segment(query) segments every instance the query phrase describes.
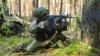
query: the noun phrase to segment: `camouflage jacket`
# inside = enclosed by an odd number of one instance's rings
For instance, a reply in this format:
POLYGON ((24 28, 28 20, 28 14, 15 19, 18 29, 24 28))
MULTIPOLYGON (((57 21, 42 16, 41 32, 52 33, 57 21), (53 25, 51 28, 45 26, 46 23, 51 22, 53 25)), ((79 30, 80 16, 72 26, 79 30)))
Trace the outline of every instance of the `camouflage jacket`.
POLYGON ((54 21, 55 20, 51 18, 47 18, 49 19, 45 20, 49 22, 45 23, 45 21, 42 21, 41 22, 37 24, 37 19, 34 20, 31 24, 29 28, 30 33, 35 34, 36 34, 36 39, 40 41, 44 41, 50 38, 52 37, 50 36, 54 36, 53 35, 56 31, 56 26, 54 21), (46 27, 43 25, 48 24, 46 27))

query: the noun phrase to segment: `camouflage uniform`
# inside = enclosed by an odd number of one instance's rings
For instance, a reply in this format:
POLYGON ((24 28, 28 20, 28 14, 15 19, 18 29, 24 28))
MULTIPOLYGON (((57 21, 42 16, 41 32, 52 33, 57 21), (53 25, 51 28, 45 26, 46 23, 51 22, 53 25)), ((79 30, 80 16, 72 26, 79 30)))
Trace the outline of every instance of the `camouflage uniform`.
POLYGON ((45 15, 43 14, 48 14, 48 10, 42 7, 38 8, 37 8, 34 13, 33 15, 37 18, 35 19, 34 20, 30 26, 29 29, 30 33, 34 34, 35 35, 33 41, 32 40, 31 44, 28 45, 26 49, 26 50, 30 52, 33 51, 34 51, 39 47, 46 44, 46 42, 45 41, 49 39, 53 36, 55 35, 55 29, 54 25, 55 27, 54 22, 51 21, 54 19, 51 19, 43 20, 38 23, 37 23, 40 16, 41 16, 41 17, 45 15), (50 21, 49 22, 49 23, 46 22, 50 21), (50 26, 47 26, 48 25, 50 26))
POLYGON ((46 18, 46 19, 47 20, 43 20, 42 21, 43 17, 45 18, 44 16, 48 16, 46 15, 48 14, 48 10, 42 7, 38 8, 37 8, 34 13, 33 15, 37 18, 32 22, 32 23, 29 28, 30 33, 34 34, 34 39, 31 43, 31 44, 28 45, 26 49, 27 51, 32 52, 30 51, 34 51, 39 47, 40 47, 44 45, 46 45, 47 49, 50 45, 54 44, 53 45, 59 40, 63 41, 61 42, 65 44, 64 45, 66 44, 66 40, 67 40, 66 36, 65 36, 61 33, 62 29, 61 28, 63 27, 59 27, 62 25, 58 24, 60 25, 56 24, 57 20, 52 17, 47 18, 47 17, 46 18), (57 30, 58 33, 56 33, 57 30), (45 42, 48 41, 47 43, 45 42))

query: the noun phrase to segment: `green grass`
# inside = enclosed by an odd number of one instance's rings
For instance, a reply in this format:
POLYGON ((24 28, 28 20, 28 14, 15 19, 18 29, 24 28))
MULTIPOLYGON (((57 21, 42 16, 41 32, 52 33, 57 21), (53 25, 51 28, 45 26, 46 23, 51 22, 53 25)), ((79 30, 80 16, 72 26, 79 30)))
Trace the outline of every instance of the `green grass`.
MULTIPOLYGON (((85 46, 81 44, 80 45, 80 40, 76 40, 72 42, 69 46, 65 47, 58 48, 54 48, 46 52, 41 53, 40 51, 39 53, 40 50, 35 53, 36 56, 45 56, 43 55, 50 56, 80 56, 78 55, 87 56, 94 56, 98 54, 96 53, 100 53, 100 50, 95 48, 91 48, 87 46, 85 46)), ((32 38, 30 37, 25 37, 27 38, 14 36, 9 38, 8 38, 1 36, 0 37, 0 56, 5 56, 11 52, 15 47, 19 45, 26 44, 30 43, 30 42, 32 38)))
POLYGON ((100 49, 93 48, 88 46, 85 46, 79 43, 81 42, 79 40, 75 40, 74 42, 67 47, 63 48, 55 49, 52 51, 52 55, 50 56, 56 56, 54 55, 61 56, 65 56, 63 55, 68 56, 95 56, 100 53, 100 49), (97 52, 97 53, 96 54, 96 52, 97 52))
POLYGON ((13 36, 9 38, 1 36, 0 37, 0 56, 2 56, 9 53, 16 47, 19 45, 25 44, 26 42, 26 44, 30 42, 31 40, 31 38, 29 37, 26 38, 22 37, 13 36))

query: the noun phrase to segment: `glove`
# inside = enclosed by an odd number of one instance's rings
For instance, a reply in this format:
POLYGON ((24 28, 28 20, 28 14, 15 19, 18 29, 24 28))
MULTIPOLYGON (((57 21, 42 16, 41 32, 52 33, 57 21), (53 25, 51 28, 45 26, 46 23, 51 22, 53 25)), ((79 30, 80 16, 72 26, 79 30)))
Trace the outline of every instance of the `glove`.
POLYGON ((47 27, 49 24, 48 20, 44 20, 46 21, 41 21, 38 25, 38 27, 43 28, 47 27))
POLYGON ((47 20, 44 21, 44 25, 45 27, 49 26, 49 21, 47 20))
POLYGON ((44 21, 41 21, 38 25, 38 27, 43 28, 45 28, 44 23, 44 21))
POLYGON ((61 29, 62 28, 61 24, 56 24, 56 29, 61 29))

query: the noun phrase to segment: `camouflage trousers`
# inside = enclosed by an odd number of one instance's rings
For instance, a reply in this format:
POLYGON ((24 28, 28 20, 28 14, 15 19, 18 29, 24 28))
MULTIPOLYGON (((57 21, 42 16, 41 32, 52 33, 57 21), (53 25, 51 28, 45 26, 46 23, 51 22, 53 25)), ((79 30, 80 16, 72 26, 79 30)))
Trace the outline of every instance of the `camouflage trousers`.
POLYGON ((39 41, 35 39, 27 46, 26 50, 29 52, 35 51, 36 50, 40 47, 48 47, 46 48, 50 47, 52 47, 50 46, 56 44, 56 43, 59 39, 62 43, 62 44, 66 46, 67 45, 70 43, 70 39, 62 34, 59 34, 57 33, 55 34, 51 37, 52 38, 48 40, 43 42, 39 41))
MULTIPOLYGON (((39 47, 43 47, 49 43, 50 41, 49 40, 43 41, 39 41, 34 38, 32 42, 26 47, 26 51, 30 52, 34 51, 33 52, 39 48, 39 47)), ((51 39, 54 38, 55 38, 56 34, 54 34, 51 38, 51 39)), ((34 35, 34 37, 35 37, 35 36, 34 35)))
POLYGON ((36 49, 42 45, 42 42, 39 41, 35 39, 27 46, 26 50, 29 52, 35 51, 36 49))

